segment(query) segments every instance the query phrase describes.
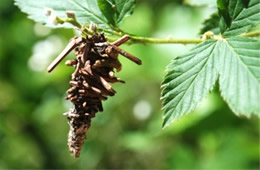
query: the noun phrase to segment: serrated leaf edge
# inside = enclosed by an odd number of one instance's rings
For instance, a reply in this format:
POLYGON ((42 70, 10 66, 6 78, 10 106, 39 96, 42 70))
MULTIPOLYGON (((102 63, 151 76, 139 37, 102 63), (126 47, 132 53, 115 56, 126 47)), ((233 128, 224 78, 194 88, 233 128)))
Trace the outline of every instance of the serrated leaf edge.
MULTIPOLYGON (((201 98, 195 106, 188 111, 184 113, 180 117, 180 115, 176 117, 171 120, 169 121, 171 122, 165 121, 165 116, 166 116, 164 111, 164 113, 162 117, 163 121, 163 125, 162 125, 163 127, 161 128, 165 129, 167 127, 176 120, 178 120, 182 117, 188 114, 193 111, 202 100, 213 90, 216 83, 219 77, 219 75, 217 71, 217 76, 215 81, 211 88, 206 92, 204 96, 201 97, 201 98)), ((211 45, 215 45, 214 46, 211 51, 210 54, 211 55, 215 55, 211 52, 214 52, 215 49, 218 44, 218 40, 217 42, 216 40, 214 44, 208 45, 208 47, 207 47, 208 49, 211 45)), ((172 64, 180 57, 176 57, 176 59, 175 59, 170 63, 172 64)), ((162 92, 160 93, 163 93, 163 89, 166 87, 162 87, 162 92)), ((162 110, 165 110, 165 106, 164 107, 163 105, 162 110)), ((163 96, 162 98, 161 96, 161 100, 164 100, 163 96)), ((195 49, 196 51, 196 48, 193 48, 191 51, 195 49)), ((167 76, 168 71, 167 69, 166 74, 167 76)), ((207 60, 211 57, 209 56, 207 60)), ((204 63, 207 64, 207 62, 204 63)), ((189 86, 188 89, 190 86, 189 84, 189 86)), ((185 54, 184 56, 186 56, 185 54)))

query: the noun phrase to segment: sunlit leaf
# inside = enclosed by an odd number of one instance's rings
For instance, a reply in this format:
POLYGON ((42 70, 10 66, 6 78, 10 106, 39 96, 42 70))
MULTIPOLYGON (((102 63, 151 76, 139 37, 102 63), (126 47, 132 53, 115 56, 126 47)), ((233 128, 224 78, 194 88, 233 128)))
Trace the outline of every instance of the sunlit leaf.
POLYGON ((28 14, 30 19, 33 19, 34 21, 43 23, 51 27, 72 27, 70 24, 54 25, 44 13, 45 9, 50 8, 54 10, 57 16, 62 18, 66 17, 66 11, 73 11, 75 14, 77 19, 80 24, 89 24, 90 22, 91 21, 97 24, 102 27, 108 27, 109 23, 108 21, 100 11, 96 0, 43 0, 39 1, 35 0, 15 0, 15 4, 24 12, 28 14))

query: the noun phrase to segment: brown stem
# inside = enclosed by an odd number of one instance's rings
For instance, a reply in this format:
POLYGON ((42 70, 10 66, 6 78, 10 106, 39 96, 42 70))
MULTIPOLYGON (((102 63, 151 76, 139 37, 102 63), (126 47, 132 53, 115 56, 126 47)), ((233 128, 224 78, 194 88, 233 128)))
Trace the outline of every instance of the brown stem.
POLYGON ((112 44, 108 44, 111 45, 114 49, 115 50, 120 54, 125 57, 139 65, 143 64, 142 63, 141 60, 131 54, 127 52, 112 44))
POLYGON ((49 73, 64 59, 77 45, 83 41, 83 38, 79 37, 75 37, 77 38, 73 38, 66 47, 54 61, 48 66, 47 70, 49 73))
POLYGON ((119 46, 123 44, 129 40, 130 38, 130 36, 128 35, 124 35, 124 36, 120 38, 112 43, 110 43, 116 46, 119 46))

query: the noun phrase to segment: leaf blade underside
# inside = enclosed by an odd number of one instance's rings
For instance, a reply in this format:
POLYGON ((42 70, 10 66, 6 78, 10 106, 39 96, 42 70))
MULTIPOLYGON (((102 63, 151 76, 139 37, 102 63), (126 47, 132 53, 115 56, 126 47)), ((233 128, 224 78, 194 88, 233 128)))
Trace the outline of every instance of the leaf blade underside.
POLYGON ((53 9, 58 17, 62 18, 66 18, 66 11, 74 11, 77 21, 82 25, 86 24, 90 24, 90 22, 93 22, 101 27, 109 29, 114 29, 113 25, 114 26, 121 23, 124 18, 132 14, 135 6, 136 0, 65 0, 67 1, 61 0, 43 0, 39 1, 33 0, 15 0, 15 4, 20 8, 22 12, 28 14, 28 17, 36 22, 42 23, 49 27, 58 28, 56 27, 72 28, 73 26, 67 23, 62 24, 54 25, 44 13, 44 9, 48 8, 53 9), (107 3, 111 1, 111 4, 107 3))
POLYGON ((90 22, 91 21, 97 24, 99 24, 99 26, 109 28, 108 22, 99 9, 96 0, 83 0, 85 1, 79 0, 65 0, 67 1, 61 0, 44 0, 40 1, 30 0, 15 0, 15 5, 16 5, 20 8, 22 12, 28 14, 28 17, 36 22, 39 22, 44 24, 49 27, 53 27, 55 28, 59 27, 70 28, 74 27, 72 25, 67 23, 63 24, 54 25, 44 13, 44 9, 49 8, 54 10, 57 16, 61 18, 65 18, 66 16, 66 11, 72 11, 74 12, 78 22, 83 25, 85 24, 89 24, 90 22))
POLYGON ((254 114, 260 117, 260 53, 259 49, 260 45, 260 41, 249 38, 241 37, 234 37, 229 39, 209 40, 200 44, 191 50, 189 54, 176 58, 167 68, 167 73, 162 84, 162 94, 164 114, 163 117, 163 127, 165 127, 175 120, 192 111, 196 106, 212 89, 217 80, 219 80, 220 93, 231 109, 236 115, 243 115, 249 117, 254 114))
POLYGON ((235 37, 229 39, 225 42, 221 43, 222 56, 219 56, 222 62, 219 66, 219 71, 220 75, 219 80, 221 95, 235 114, 240 115, 244 115, 249 117, 253 114, 260 116, 260 50, 259 52, 260 42, 249 38, 241 37, 235 37))
POLYGON ((162 89, 163 108, 165 111, 163 118, 163 127, 167 126, 174 120, 179 118, 185 114, 193 110, 196 106, 202 99, 213 87, 217 79, 217 71, 214 66, 215 58, 215 52, 216 40, 209 40, 200 44, 186 55, 178 58, 173 61, 168 68, 168 72, 162 84, 163 91, 162 89))

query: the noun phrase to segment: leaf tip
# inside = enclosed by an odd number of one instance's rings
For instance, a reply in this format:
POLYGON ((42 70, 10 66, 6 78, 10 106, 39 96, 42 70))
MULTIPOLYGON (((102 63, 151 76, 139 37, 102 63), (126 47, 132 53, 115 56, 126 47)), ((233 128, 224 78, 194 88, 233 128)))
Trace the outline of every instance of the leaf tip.
POLYGON ((170 127, 170 124, 174 121, 172 120, 170 121, 167 119, 168 120, 164 119, 162 124, 162 128, 163 130, 167 128, 169 125, 170 127))
MULTIPOLYGON (((167 116, 165 112, 162 118, 162 120, 163 118, 162 129, 164 129, 170 125, 175 119, 175 118, 168 115, 167 116)), ((164 107, 163 109, 165 109, 164 107)))

